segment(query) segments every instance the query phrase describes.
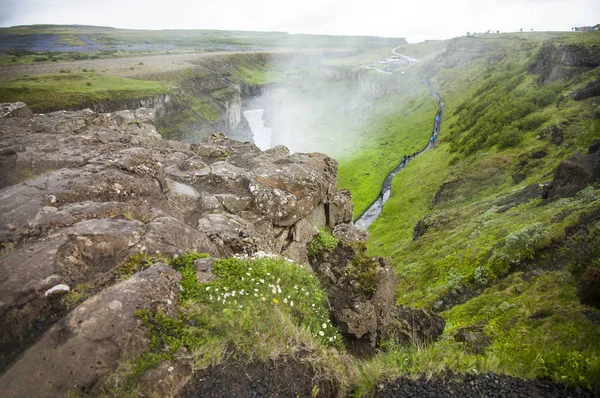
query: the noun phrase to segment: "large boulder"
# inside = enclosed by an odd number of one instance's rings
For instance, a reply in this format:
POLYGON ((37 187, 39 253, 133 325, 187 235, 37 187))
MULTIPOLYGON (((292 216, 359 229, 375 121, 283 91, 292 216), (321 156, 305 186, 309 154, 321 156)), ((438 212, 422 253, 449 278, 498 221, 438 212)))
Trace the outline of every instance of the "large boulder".
POLYGON ((600 155, 596 142, 593 142, 590 146, 588 155, 575 154, 566 160, 560 163, 557 169, 553 180, 549 185, 545 186, 542 192, 542 198, 547 199, 551 199, 557 197, 565 197, 572 196, 590 184, 600 181, 600 155))
POLYGON ((382 258, 372 258, 366 255, 366 248, 363 242, 357 241, 350 243, 342 241, 331 251, 325 250, 309 255, 310 263, 320 280, 326 288, 333 320, 347 340, 350 350, 360 355, 370 355, 382 340, 391 339, 403 344, 413 344, 422 345, 437 339, 444 329, 445 321, 440 316, 430 312, 395 306, 395 292, 397 281, 395 273, 382 258))
POLYGON ((578 286, 577 295, 582 303, 588 305, 600 308, 600 268, 596 267, 589 267, 582 276, 578 286))
POLYGON ((160 311, 170 316, 176 316, 176 307, 181 277, 176 271, 164 265, 157 264, 112 287, 87 300, 45 333, 42 338, 26 351, 22 357, 0 377, 0 390, 4 396, 27 397, 49 397, 66 396, 70 390, 77 388, 88 391, 93 391, 98 388, 103 376, 115 369, 122 362, 140 355, 149 345, 147 331, 140 320, 135 317, 134 311, 144 309, 155 312, 160 311))

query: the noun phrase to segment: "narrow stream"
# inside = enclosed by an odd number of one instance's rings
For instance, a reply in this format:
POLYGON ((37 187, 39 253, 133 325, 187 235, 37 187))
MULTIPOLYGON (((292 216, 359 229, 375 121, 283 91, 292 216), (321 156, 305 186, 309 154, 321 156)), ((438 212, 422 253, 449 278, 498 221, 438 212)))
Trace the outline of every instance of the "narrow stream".
POLYGON ((367 229, 379 216, 382 212, 383 206, 391 196, 391 183, 394 176, 404 169, 406 164, 420 154, 434 147, 437 136, 439 133, 443 109, 443 102, 438 94, 429 82, 423 80, 424 83, 428 85, 430 92, 434 97, 438 105, 438 110, 434 119, 433 129, 429 140, 427 144, 423 149, 408 157, 405 161, 401 161, 399 165, 385 178, 379 196, 360 216, 355 223, 355 225, 363 229, 367 229))
POLYGON ((273 137, 273 133, 272 129, 264 126, 264 119, 263 121, 264 109, 254 109, 252 110, 247 110, 242 113, 248 122, 251 130, 253 134, 253 138, 254 142, 261 150, 265 150, 273 147, 272 143, 273 137))
MULTIPOLYGON (((379 196, 356 221, 355 225, 361 228, 366 229, 378 218, 382 211, 384 205, 391 196, 391 183, 395 175, 399 173, 406 165, 410 161, 420 154, 434 147, 440 127, 443 108, 443 102, 438 94, 428 81, 422 80, 427 85, 438 104, 438 110, 435 117, 430 139, 422 150, 415 153, 409 156, 403 161, 384 179, 379 196)), ((273 147, 273 128, 265 127, 263 117, 264 113, 263 109, 244 110, 243 114, 248 122, 252 132, 254 142, 262 151, 273 147)))

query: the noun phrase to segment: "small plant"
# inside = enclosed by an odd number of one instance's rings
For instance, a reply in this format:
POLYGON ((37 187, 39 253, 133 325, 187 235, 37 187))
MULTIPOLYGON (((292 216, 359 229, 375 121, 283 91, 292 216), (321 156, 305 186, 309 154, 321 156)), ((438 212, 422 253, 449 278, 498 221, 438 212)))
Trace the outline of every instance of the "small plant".
POLYGON ((143 62, 139 62, 138 65, 140 65, 140 66, 145 64, 143 62))
POLYGON ((126 279, 132 276, 133 274, 148 268, 162 259, 160 257, 152 256, 144 252, 139 252, 129 256, 125 261, 115 272, 117 278, 121 280, 126 279))
POLYGON ((92 86, 92 83, 90 82, 86 82, 86 86, 92 86))
POLYGON ((308 246, 308 251, 309 255, 314 256, 324 251, 332 252, 337 246, 339 242, 334 236, 329 233, 325 227, 319 227, 319 233, 308 246))
POLYGON ((538 222, 532 224, 510 234, 504 239, 505 245, 499 253, 499 256, 506 261, 514 263, 518 263, 533 256, 535 247, 542 241, 543 241, 547 234, 546 230, 542 224, 538 222))
POLYGON ((130 67, 130 70, 134 70, 135 68, 134 67, 130 67))
POLYGON ((70 73, 70 70, 64 69, 62 69, 58 72, 63 74, 66 73, 70 73))
POLYGON ((91 286, 88 284, 79 284, 65 295, 63 299, 63 303, 66 307, 68 309, 78 304, 84 300, 88 297, 88 292, 91 286))
POLYGON ((88 72, 88 69, 84 68, 83 67, 82 72, 88 72))
POLYGON ((598 199, 595 192, 594 188, 592 186, 588 186, 576 194, 578 200, 584 203, 590 203, 598 199))

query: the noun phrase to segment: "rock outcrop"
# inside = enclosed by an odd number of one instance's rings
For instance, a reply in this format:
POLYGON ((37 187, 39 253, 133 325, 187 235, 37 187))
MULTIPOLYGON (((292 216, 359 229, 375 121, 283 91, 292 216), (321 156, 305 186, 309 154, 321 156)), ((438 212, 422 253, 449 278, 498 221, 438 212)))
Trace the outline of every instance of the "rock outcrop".
POLYGON ((91 289, 111 283, 116 272, 130 255, 140 252, 169 255, 195 250, 219 257, 261 251, 282 255, 300 263, 308 263, 306 247, 318 231, 314 223, 331 227, 352 221, 352 207, 348 193, 336 191, 336 161, 322 154, 291 154, 283 146, 262 152, 253 143, 232 141, 221 134, 213 135, 202 142, 193 144, 162 139, 153 125, 155 111, 148 109, 101 114, 89 110, 32 115, 23 104, 4 104, 1 109, 8 109, 0 119, 0 161, 3 166, 0 170, 0 212, 2 216, 0 228, 0 343, 4 366, 6 352, 13 352, 20 338, 42 314, 52 310, 54 295, 44 294, 60 284, 63 292, 84 285, 91 289))
POLYGON ((590 146, 588 155, 575 154, 559 164, 552 182, 544 187, 542 191, 542 198, 547 199, 551 199, 557 197, 565 197, 572 196, 588 185, 600 180, 600 145, 595 141, 590 146))
MULTIPOLYGON (((392 339, 402 344, 415 344, 422 345, 437 339, 444 329, 445 321, 440 316, 428 311, 399 307, 395 306, 395 292, 398 278, 383 258, 372 258, 366 255, 366 246, 358 239, 353 242, 341 241, 333 251, 323 250, 310 256, 310 262, 322 284, 326 287, 333 321, 340 329, 347 340, 350 350, 360 355, 370 355, 383 339, 392 339)), ((346 232, 350 236, 357 235, 346 232)))
POLYGON ((44 336, 25 352, 19 360, 0 377, 0 390, 3 396, 28 397, 49 397, 66 396, 73 388, 93 392, 104 376, 117 367, 120 362, 140 355, 149 345, 147 333, 140 320, 134 316, 134 311, 143 309, 155 312, 159 311, 170 316, 177 316, 176 307, 181 277, 178 272, 164 265, 157 264, 106 290, 84 302, 65 318, 53 326, 44 336))
POLYGON ((568 44, 560 44, 550 41, 546 41, 542 46, 535 68, 535 72, 540 74, 538 81, 539 85, 562 79, 567 79, 577 74, 587 71, 600 65, 600 45, 568 44))

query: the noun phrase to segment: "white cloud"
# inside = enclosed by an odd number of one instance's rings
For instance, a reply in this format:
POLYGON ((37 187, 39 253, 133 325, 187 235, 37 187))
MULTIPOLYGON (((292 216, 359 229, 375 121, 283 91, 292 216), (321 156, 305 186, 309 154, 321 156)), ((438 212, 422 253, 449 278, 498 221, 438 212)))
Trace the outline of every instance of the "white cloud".
POLYGON ((516 31, 520 28, 540 30, 569 30, 574 26, 593 24, 600 22, 592 16, 600 16, 600 3, 596 0, 463 0, 396 1, 382 0, 308 0, 290 2, 279 0, 235 0, 207 1, 172 0, 168 2, 153 0, 120 1, 116 0, 90 1, 72 0, 4 0, 0 25, 5 26, 29 24, 78 24, 99 25, 141 29, 227 29, 250 30, 282 30, 295 33, 338 34, 358 34, 397 37, 407 37, 410 42, 463 35, 468 31, 485 31, 489 30, 516 31))

